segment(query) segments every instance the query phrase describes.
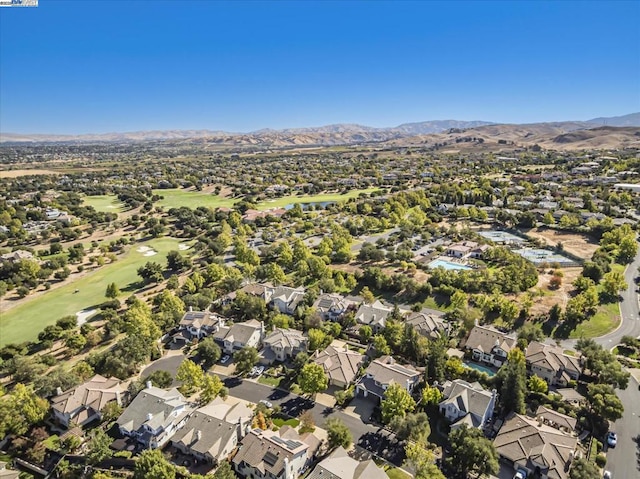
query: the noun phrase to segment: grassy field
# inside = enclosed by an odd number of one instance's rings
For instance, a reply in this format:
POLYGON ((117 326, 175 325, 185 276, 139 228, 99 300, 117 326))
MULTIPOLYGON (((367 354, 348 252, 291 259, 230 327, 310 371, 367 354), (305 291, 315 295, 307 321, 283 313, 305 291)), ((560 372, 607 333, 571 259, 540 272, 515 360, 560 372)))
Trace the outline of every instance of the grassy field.
POLYGON ((370 189, 352 190, 345 194, 335 193, 312 195, 308 195, 298 196, 290 195, 260 203, 258 209, 264 210, 264 209, 284 207, 291 204, 302 203, 327 202, 334 202, 345 201, 349 199, 358 197, 360 193, 370 193, 380 189, 378 188, 368 188, 370 189))
POLYGON ((97 270, 57 288, 46 292, 0 315, 0 347, 9 343, 18 343, 35 339, 45 326, 53 324, 60 318, 67 315, 75 315, 78 311, 98 305, 106 300, 104 294, 108 284, 114 281, 123 292, 122 295, 128 295, 135 290, 140 279, 137 275, 137 268, 150 261, 166 265, 166 254, 172 250, 178 250, 179 240, 170 238, 161 238, 134 244, 128 248, 130 249, 114 263, 102 267, 97 270), (136 250, 141 246, 147 246, 157 251, 158 255, 146 256, 136 250))
POLYGON ((579 339, 580 337, 589 338, 599 337, 616 329, 620 322, 620 317, 618 303, 608 303, 599 306, 597 313, 588 320, 581 323, 572 331, 569 337, 573 339, 579 339))
POLYGON ((125 207, 123 203, 119 201, 115 195, 97 195, 93 196, 87 196, 84 198, 84 202, 86 205, 94 207, 95 211, 101 212, 118 213, 124 211, 125 207))
POLYGON ((410 479, 411 476, 410 476, 402 470, 398 468, 390 468, 386 470, 386 472, 387 476, 391 479, 410 479))
POLYGON ((194 209, 201 206, 214 208, 221 207, 232 207, 234 203, 239 199, 227 198, 222 198, 216 195, 193 190, 175 189, 159 189, 152 192, 163 197, 157 204, 167 209, 174 207, 186 207, 194 209))

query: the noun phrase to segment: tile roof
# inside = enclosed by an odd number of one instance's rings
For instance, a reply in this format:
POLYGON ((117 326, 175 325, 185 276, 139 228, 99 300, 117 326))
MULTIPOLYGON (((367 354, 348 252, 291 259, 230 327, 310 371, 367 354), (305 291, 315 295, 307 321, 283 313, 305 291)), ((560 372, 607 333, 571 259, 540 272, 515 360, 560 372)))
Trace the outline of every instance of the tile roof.
POLYGON ((553 371, 559 376, 563 371, 567 370, 574 371, 579 374, 582 370, 580 362, 580 357, 576 356, 565 355, 563 349, 557 346, 544 344, 534 341, 528 345, 526 352, 526 359, 527 363, 553 371))
POLYGON ((536 412, 536 417, 542 420, 546 424, 555 428, 564 428, 571 432, 575 430, 577 423, 577 419, 571 417, 560 413, 552 409, 547 408, 543 406, 539 406, 536 412))
POLYGON ((407 380, 414 381, 419 377, 420 373, 409 365, 404 366, 397 364, 391 356, 383 356, 371 362, 366 371, 366 375, 370 376, 377 382, 383 385, 388 385, 392 382, 395 382, 405 387, 407 383, 407 380))
POLYGON ((446 327, 443 318, 445 313, 435 314, 420 311, 422 312, 412 312, 406 319, 406 323, 412 325, 416 331, 421 335, 435 339, 441 336, 442 333, 446 331, 446 327))
POLYGON ((388 306, 377 300, 372 304, 362 304, 357 311, 355 315, 355 318, 358 323, 370 325, 379 325, 383 326, 386 319, 394 309, 388 306))
POLYGON ((308 339, 303 332, 295 329, 277 328, 266 336, 263 342, 265 346, 274 347, 280 347, 284 349, 298 349, 302 348, 305 349, 308 342, 308 339))
POLYGON ((231 342, 238 342, 242 344, 246 344, 256 330, 261 330, 263 326, 262 323, 256 320, 251 320, 241 323, 234 323, 233 325, 220 327, 218 331, 214 334, 213 338, 231 342))
POLYGON ((388 479, 387 474, 380 468, 371 459, 361 462, 351 458, 343 447, 339 446, 329 456, 319 463, 307 477, 307 479, 388 479))
POLYGON ((502 426, 494 441, 497 452, 503 457, 511 461, 522 464, 533 471, 538 465, 543 473, 550 479, 567 479, 569 469, 577 444, 577 438, 545 425, 541 425, 536 421, 525 416, 512 413, 502 426))
POLYGON ((337 381, 347 384, 355 380, 360 368, 364 362, 365 356, 354 351, 330 345, 321 352, 317 350, 314 355, 314 362, 322 366, 326 374, 330 380, 337 381))
POLYGON ((120 386, 120 380, 116 378, 106 378, 100 375, 96 375, 88 381, 80 385, 70 389, 57 396, 51 398, 52 408, 61 413, 70 413, 82 407, 98 412, 110 401, 119 400, 120 395, 125 393, 127 389, 120 386))

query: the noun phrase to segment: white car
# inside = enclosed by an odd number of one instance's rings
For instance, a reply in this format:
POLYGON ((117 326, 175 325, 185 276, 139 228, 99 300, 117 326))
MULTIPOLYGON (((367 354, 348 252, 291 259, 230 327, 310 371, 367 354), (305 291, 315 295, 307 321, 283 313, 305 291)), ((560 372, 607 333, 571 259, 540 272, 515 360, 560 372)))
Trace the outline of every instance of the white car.
POLYGON ((606 470, 605 470, 603 474, 603 479, 612 479, 612 475, 610 471, 606 470))
POLYGON ((272 403, 267 400, 263 400, 265 399, 261 400, 260 399, 259 403, 264 405, 268 408, 272 408, 273 407, 272 403))
POLYGON ((607 444, 611 447, 615 447, 617 443, 617 435, 615 432, 611 431, 607 434, 607 444))
POLYGON ((222 364, 226 364, 230 359, 230 356, 228 355, 223 355, 220 361, 222 364))

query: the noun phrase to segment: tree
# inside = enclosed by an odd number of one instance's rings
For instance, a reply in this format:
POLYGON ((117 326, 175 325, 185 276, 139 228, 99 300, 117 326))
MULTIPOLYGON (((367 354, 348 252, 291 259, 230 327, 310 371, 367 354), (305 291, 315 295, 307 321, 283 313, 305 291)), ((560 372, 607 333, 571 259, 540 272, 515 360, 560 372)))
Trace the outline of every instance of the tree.
POLYGON ((138 299, 135 299, 133 303, 124 315, 125 325, 125 329, 129 336, 136 336, 152 342, 160 338, 162 333, 159 327, 152 319, 150 309, 145 303, 138 299))
POLYGON ((31 426, 43 420, 46 415, 49 408, 49 403, 35 394, 32 387, 17 383, 14 388, 11 394, 4 398, 0 402, 0 437, 4 437, 5 434, 12 433, 16 435, 24 435, 31 426))
POLYGON ((352 444, 352 436, 348 427, 338 418, 333 418, 326 421, 325 427, 328 437, 329 448, 332 449, 341 446, 346 449, 352 444))
POLYGON ((365 303, 370 304, 372 304, 375 300, 375 298, 373 294, 367 286, 366 286, 361 290, 360 294, 362 297, 365 303))
POLYGON ((434 461, 434 453, 426 449, 422 443, 410 442, 405 446, 405 453, 407 462, 415 469, 415 479, 445 479, 444 475, 436 465, 434 461))
POLYGON ((437 387, 432 387, 427 384, 423 389, 422 393, 421 404, 424 405, 436 405, 440 403, 443 399, 443 395, 437 387))
POLYGON ((298 377, 298 383, 301 389, 304 393, 312 395, 327 389, 328 385, 328 379, 325 374, 324 369, 321 365, 314 363, 306 363, 303 367, 298 377))
POLYGON ((593 412, 602 418, 610 421, 614 421, 621 418, 624 412, 624 408, 613 387, 607 384, 592 384, 587 385, 587 399, 593 412))
POLYGON ((600 472, 596 464, 591 462, 584 458, 580 458, 573 461, 569 475, 570 479, 600 479, 600 472))
POLYGON ((65 342, 65 346, 67 347, 71 354, 75 354, 82 350, 85 346, 87 342, 86 338, 79 334, 72 334, 66 338, 65 342))
POLYGON ((448 465, 458 478, 467 478, 470 473, 474 473, 479 477, 484 474, 488 474, 496 475, 499 469, 498 456, 494 444, 486 438, 480 429, 474 428, 469 428, 466 424, 452 431, 449 435, 449 441, 451 448, 451 454, 446 460, 448 465))
POLYGON ((171 250, 167 255, 167 265, 168 269, 172 271, 179 272, 184 271, 191 268, 192 264, 191 259, 182 255, 179 251, 171 250))
POLYGON ((372 344, 375 351, 377 357, 390 354, 391 350, 387 342, 386 338, 382 335, 378 335, 373 336, 372 344))
POLYGON ((313 328, 308 330, 309 343, 308 347, 309 351, 316 351, 324 348, 330 340, 324 331, 320 329, 313 328))
POLYGON ((499 374, 502 379, 502 392, 501 396, 503 407, 507 412, 512 411, 522 414, 525 412, 526 380, 526 366, 525 357, 520 349, 515 348, 509 352, 507 364, 500 369, 499 374))
POLYGON ((230 464, 228 461, 223 461, 219 466, 213 475, 213 479, 238 479, 230 464))
POLYGON ((398 416, 402 417, 414 410, 416 406, 415 402, 408 391, 400 384, 392 382, 385 392, 384 397, 381 403, 382 417, 384 423, 388 424, 394 417, 398 416))
POLYGON ((227 391, 222 382, 220 378, 216 375, 205 375, 203 381, 201 394, 200 399, 201 404, 207 404, 217 397, 220 396, 224 397, 227 395, 227 391))
POLYGON ((617 260, 624 264, 631 263, 635 257, 637 253, 638 249, 638 245, 634 235, 627 235, 620 241, 617 260))
POLYGON ((112 440, 102 429, 98 427, 91 432, 88 451, 86 455, 89 463, 93 465, 97 465, 112 455, 110 447, 112 440))
POLYGON ((616 299, 621 291, 625 291, 628 286, 622 273, 618 271, 610 271, 604 275, 601 282, 602 290, 605 295, 612 299, 616 299))
POLYGON ((545 337, 540 324, 533 323, 527 322, 518 330, 518 339, 524 340, 528 344, 534 341, 543 341, 545 337))
POLYGON ((427 444, 427 439, 431 432, 428 415, 422 411, 418 413, 410 413, 403 417, 399 416, 393 417, 389 425, 391 429, 395 432, 399 440, 408 440, 422 444, 427 444))
POLYGON ((367 343, 371 337, 372 335, 372 328, 368 325, 362 325, 359 330, 359 336, 362 343, 367 343))
POLYGON ((115 299, 120 295, 120 291, 116 283, 110 283, 107 287, 106 289, 105 296, 110 299, 115 299))
POLYGON ((180 389, 183 394, 188 395, 192 393, 193 391, 202 387, 204 379, 204 373, 202 368, 189 359, 184 359, 178 368, 176 376, 176 380, 183 383, 180 389))
POLYGON ((615 356, 591 339, 579 339, 576 345, 576 349, 582 353, 585 364, 585 368, 590 371, 591 375, 595 378, 598 383, 609 384, 615 388, 626 389, 629 380, 630 374, 622 369, 622 366, 615 356))
POLYGON ((203 362, 202 366, 206 370, 210 369, 221 357, 222 353, 221 348, 217 345, 212 337, 207 337, 199 343, 197 349, 197 353, 199 357, 203 362))
POLYGON ((445 367, 447 360, 448 338, 444 336, 430 342, 428 348, 428 354, 426 360, 425 376, 428 382, 436 381, 441 382, 444 380, 445 371, 445 367))
POLYGON ((173 382, 173 377, 169 371, 161 370, 156 370, 147 376, 144 380, 144 382, 150 381, 155 387, 162 388, 166 388, 170 387, 173 382))
POLYGON ((150 283, 160 283, 163 279, 163 270, 161 265, 155 262, 148 262, 143 266, 138 268, 137 273, 145 282, 150 283))
POLYGON ((142 452, 136 461, 134 472, 133 479, 146 479, 150 478, 159 479, 175 479, 176 475, 175 469, 165 458, 160 450, 156 449, 149 449, 142 452))
POLYGON ((548 385, 545 380, 534 374, 529 378, 528 383, 528 387, 529 391, 537 393, 546 394, 548 390, 548 385))
POLYGON ((259 355, 257 350, 252 347, 247 346, 234 353, 234 361, 236 366, 235 370, 237 374, 243 374, 249 372, 259 361, 259 355))

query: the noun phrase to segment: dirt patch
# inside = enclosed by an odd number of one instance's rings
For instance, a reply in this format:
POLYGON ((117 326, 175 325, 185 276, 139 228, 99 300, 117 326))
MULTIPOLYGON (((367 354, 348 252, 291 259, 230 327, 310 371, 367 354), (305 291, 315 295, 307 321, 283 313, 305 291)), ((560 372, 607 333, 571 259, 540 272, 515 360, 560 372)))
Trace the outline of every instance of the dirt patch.
POLYGON ((61 174, 61 172, 52 170, 40 169, 21 169, 17 170, 12 170, 0 171, 0 178, 14 178, 23 176, 34 175, 56 175, 61 174))
POLYGON ((533 316, 547 313, 552 306, 556 304, 560 304, 564 308, 567 302, 570 297, 570 293, 575 289, 572 284, 575 280, 582 272, 582 268, 578 267, 572 267, 568 268, 562 268, 563 277, 561 286, 555 290, 549 290, 549 283, 553 275, 549 274, 550 268, 539 274, 539 280, 533 291, 539 291, 541 295, 534 295, 533 302, 530 312, 533 316))
POLYGON ((598 247, 598 244, 589 236, 577 233, 569 233, 546 228, 535 228, 526 232, 530 237, 544 240, 549 246, 555 246, 561 242, 564 250, 583 259, 590 259, 598 247))

